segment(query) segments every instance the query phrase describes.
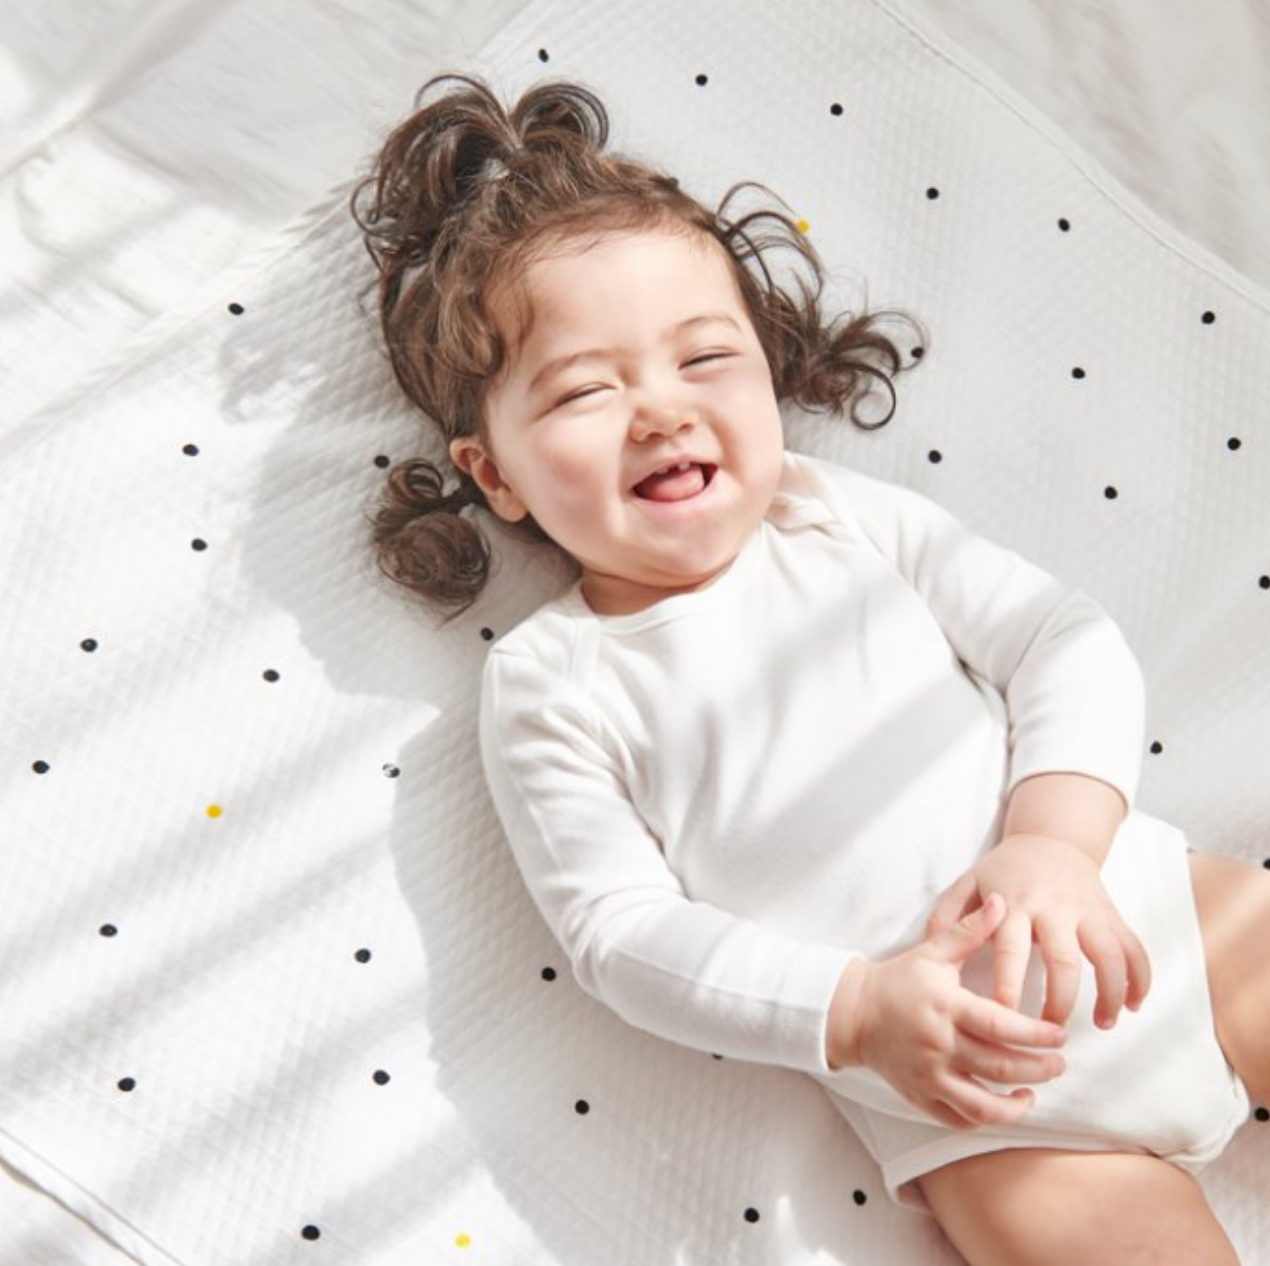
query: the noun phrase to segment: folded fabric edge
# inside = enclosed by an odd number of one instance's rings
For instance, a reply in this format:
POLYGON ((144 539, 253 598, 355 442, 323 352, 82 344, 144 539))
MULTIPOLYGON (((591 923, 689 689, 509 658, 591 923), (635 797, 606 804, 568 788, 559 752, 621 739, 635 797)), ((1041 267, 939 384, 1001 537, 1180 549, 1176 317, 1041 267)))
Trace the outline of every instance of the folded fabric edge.
POLYGON ((181 1260, 171 1255, 101 1200, 87 1191, 62 1171, 0 1127, 0 1158, 54 1201, 89 1225, 111 1243, 143 1266, 186 1266, 181 1260))
POLYGON ((1264 311, 1270 312, 1270 289, 1246 275, 1202 243, 1166 221, 1098 159, 1039 108, 973 54, 927 20, 907 10, 901 0, 863 0, 902 26, 936 55, 979 86, 1049 144, 1055 147, 1099 192, 1166 249, 1209 274, 1264 311))

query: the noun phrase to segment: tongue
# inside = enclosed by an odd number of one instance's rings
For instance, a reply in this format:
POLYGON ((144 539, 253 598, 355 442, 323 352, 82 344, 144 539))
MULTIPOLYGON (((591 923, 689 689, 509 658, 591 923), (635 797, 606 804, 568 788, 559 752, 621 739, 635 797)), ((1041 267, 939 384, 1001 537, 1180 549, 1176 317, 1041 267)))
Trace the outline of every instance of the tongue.
POLYGON ((694 463, 685 470, 672 470, 667 473, 650 475, 636 486, 634 490, 639 497, 656 501, 675 501, 689 498, 701 492, 706 484, 701 466, 694 463))

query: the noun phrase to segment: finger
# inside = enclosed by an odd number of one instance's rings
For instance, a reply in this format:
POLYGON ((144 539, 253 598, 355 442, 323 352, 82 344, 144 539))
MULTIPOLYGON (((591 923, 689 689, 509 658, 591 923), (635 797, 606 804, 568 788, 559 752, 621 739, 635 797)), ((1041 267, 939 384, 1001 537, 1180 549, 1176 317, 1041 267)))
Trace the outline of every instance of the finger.
POLYGON ((1055 1079, 1065 1073, 1066 1065, 1062 1056, 1053 1051, 1028 1051, 989 1043, 968 1034, 962 1033, 957 1036, 953 1051, 952 1066, 956 1073, 1001 1086, 1020 1086, 1041 1084, 1055 1079))
POLYGON ((975 1124, 942 1101, 933 1101, 918 1105, 947 1127, 957 1131, 966 1132, 975 1128, 975 1124))
POLYGON ((978 903, 977 883, 972 873, 966 872, 945 891, 934 907, 926 926, 926 939, 932 939, 970 913, 978 903))
POLYGON ((928 942, 937 960, 961 967, 985 944, 992 938, 1005 915, 1005 903, 999 894, 991 894, 983 904, 928 942))
POLYGON ((1022 911, 1010 911, 995 934, 993 942, 993 953, 996 1000, 1006 1006, 1017 1009, 1021 1000, 1025 976, 1031 953, 1033 926, 1030 917, 1022 911))
POLYGON ((1127 970, 1125 954, 1113 930, 1107 927, 1081 929, 1080 939, 1081 947, 1093 966, 1097 988, 1094 1016, 1096 1026, 1106 1029, 1114 1027, 1125 1001, 1127 990, 1127 970))
POLYGON ((952 1117, 964 1123, 958 1128, 971 1129, 987 1125, 1016 1125, 1029 1112, 1035 1101, 1035 1094, 1029 1089, 1021 1088, 1005 1093, 994 1093, 969 1078, 952 1078, 941 1094, 939 1102, 952 1117))
POLYGON ((1126 1004, 1131 1011, 1139 1010, 1150 991, 1152 980, 1152 973, 1149 956, 1141 940, 1125 925, 1124 934, 1126 938, 1125 951, 1128 985, 1126 1004))
POLYGON ((964 991, 966 1000, 953 1019, 957 1028, 961 1032, 995 1045, 1028 1048, 1054 1049, 1064 1044, 1066 1035, 1062 1027, 1044 1019, 1037 1019, 988 999, 964 991))
POLYGON ((1080 988, 1083 959, 1079 940, 1070 934, 1058 934, 1042 924, 1038 926, 1038 941, 1045 970, 1046 989, 1042 1018, 1057 1024, 1066 1023, 1075 1007, 1080 988))

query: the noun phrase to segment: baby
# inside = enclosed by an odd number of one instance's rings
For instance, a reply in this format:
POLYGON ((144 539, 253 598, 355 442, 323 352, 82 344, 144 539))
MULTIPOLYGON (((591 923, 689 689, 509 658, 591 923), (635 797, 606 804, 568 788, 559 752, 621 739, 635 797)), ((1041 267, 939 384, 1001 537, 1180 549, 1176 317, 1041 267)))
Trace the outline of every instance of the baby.
POLYGON ((375 530, 383 569, 443 611, 463 610, 487 583, 493 557, 479 520, 488 512, 574 560, 576 581, 492 647, 483 682, 481 740, 488 785, 524 879, 584 987, 633 1025, 702 1050, 801 1070, 817 1079, 872 1153, 894 1198, 929 1210, 970 1263, 1012 1263, 1237 1260, 1192 1173, 1222 1150, 1256 1098, 1270 1099, 1270 966, 1251 936, 1270 916, 1270 876, 1256 867, 1190 853, 1180 832, 1132 807, 1143 739, 1141 673, 1116 627, 1095 604, 910 491, 784 449, 782 402, 865 418, 907 363, 894 313, 831 318, 822 313, 823 273, 811 245, 780 209, 729 210, 756 186, 737 186, 711 211, 662 172, 609 153, 604 108, 579 85, 540 84, 509 109, 474 79, 441 77, 392 136, 353 203, 379 270, 382 323, 397 380, 442 434, 452 471, 418 459, 394 469, 375 530), (786 280, 775 272, 778 251, 795 265, 786 280))

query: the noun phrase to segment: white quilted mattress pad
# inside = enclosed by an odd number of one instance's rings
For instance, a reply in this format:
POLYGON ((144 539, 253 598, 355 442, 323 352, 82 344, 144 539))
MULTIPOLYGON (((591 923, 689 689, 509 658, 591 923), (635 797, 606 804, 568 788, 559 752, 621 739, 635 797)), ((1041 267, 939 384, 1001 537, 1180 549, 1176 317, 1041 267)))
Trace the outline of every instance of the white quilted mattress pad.
MULTIPOLYGON (((3 918, 0 922, 0 1157, 147 1266, 452 1261, 580 1263, 952 1262, 930 1220, 889 1205, 866 1154, 816 1087, 795 1074, 722 1062, 630 1030, 580 992, 523 890, 484 792, 474 732, 479 674, 489 643, 561 583, 557 567, 506 539, 496 579, 472 611, 442 626, 376 574, 366 531, 388 465, 432 445, 393 383, 363 294, 373 278, 341 189, 287 233, 155 328, 146 345, 9 434, 4 444, 0 539, 5 572, 3 918)), ((1261 860, 1270 850, 1270 305, 1261 289, 1172 231, 988 72, 876 0, 740 0, 725 30, 691 4, 531 4, 471 66, 509 96, 541 77, 581 78, 609 104, 616 147, 662 164, 708 201, 739 179, 759 179, 782 194, 826 260, 842 307, 898 305, 919 315, 931 334, 921 368, 901 379, 898 416, 877 433, 788 411, 790 445, 917 488, 1101 601, 1123 627, 1147 674, 1149 740, 1140 806, 1185 828, 1196 847, 1261 860)), ((1270 1126, 1262 1109, 1202 1180, 1250 1265, 1270 1262, 1270 1126)))

